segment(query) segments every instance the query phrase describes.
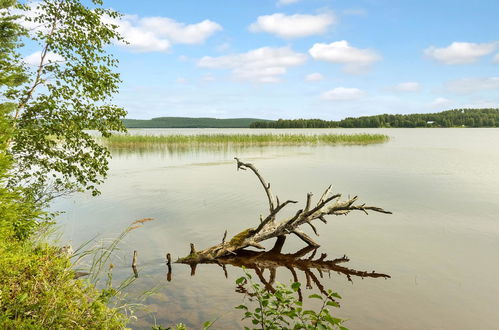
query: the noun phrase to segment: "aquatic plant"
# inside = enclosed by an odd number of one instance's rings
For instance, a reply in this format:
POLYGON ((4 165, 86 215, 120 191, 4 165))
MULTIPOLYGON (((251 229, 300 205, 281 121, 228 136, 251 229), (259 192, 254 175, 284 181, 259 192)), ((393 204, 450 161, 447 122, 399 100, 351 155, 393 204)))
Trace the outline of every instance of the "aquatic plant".
POLYGON ((388 136, 381 134, 315 134, 311 135, 303 134, 210 134, 188 135, 128 135, 114 135, 103 140, 110 148, 137 148, 156 145, 163 146, 214 146, 212 145, 258 146, 275 145, 275 146, 298 145, 361 145, 379 143, 385 142, 389 140, 388 136))

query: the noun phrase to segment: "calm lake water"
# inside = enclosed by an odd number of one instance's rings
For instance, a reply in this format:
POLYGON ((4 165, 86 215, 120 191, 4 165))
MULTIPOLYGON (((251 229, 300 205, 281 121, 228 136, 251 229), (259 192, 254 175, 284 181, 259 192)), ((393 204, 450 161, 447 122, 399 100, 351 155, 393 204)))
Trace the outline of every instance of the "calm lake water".
MULTIPOLYGON (((334 311, 336 316, 349 319, 345 326, 353 329, 493 329, 499 325, 499 129, 431 129, 271 130, 194 129, 166 130, 133 130, 134 134, 256 133, 283 132, 316 134, 338 132, 347 134, 365 132, 388 134, 392 138, 388 143, 368 146, 272 147, 236 149, 169 150, 114 150, 108 181, 102 185, 102 195, 94 198, 82 194, 58 201, 54 208, 67 211, 59 218, 64 238, 76 246, 98 234, 102 240, 115 237, 134 220, 148 216, 156 219, 129 233, 114 261, 116 281, 131 274, 130 266, 133 249, 138 251, 139 277, 129 290, 131 298, 155 286, 156 293, 145 300, 149 310, 131 327, 146 328, 156 323, 165 326, 181 322, 198 329, 204 321, 217 319, 214 329, 239 329, 241 314, 233 308, 243 301, 244 295, 236 291, 235 279, 243 274, 240 268, 227 266, 227 279, 221 267, 214 265, 199 265, 193 277, 189 266, 174 264, 171 281, 167 281, 167 269, 164 262, 165 253, 170 252, 174 259, 188 254, 190 241, 199 249, 219 243, 225 230, 232 235, 259 222, 259 216, 268 210, 265 195, 255 176, 248 171, 236 171, 233 156, 255 164, 281 200, 294 199, 304 204, 307 192, 313 192, 317 199, 329 184, 333 184, 333 191, 358 196, 360 201, 392 211, 394 215, 353 213, 345 217, 330 217, 328 224, 316 223, 320 236, 315 239, 322 245, 316 254, 327 253, 327 260, 348 256, 350 261, 341 265, 350 269, 388 274, 390 279, 351 277, 351 281, 342 273, 312 271, 323 286, 337 292, 343 297, 340 308, 334 311)), ((304 247, 302 242, 292 236, 285 244, 283 252, 292 253, 304 247)), ((277 280, 289 284, 293 276, 288 268, 277 268, 277 280)), ((317 285, 312 282, 313 289, 306 290, 306 273, 297 269, 297 274, 303 286, 305 296, 317 292, 317 285)), ((269 271, 264 271, 264 278, 269 279, 269 271)))

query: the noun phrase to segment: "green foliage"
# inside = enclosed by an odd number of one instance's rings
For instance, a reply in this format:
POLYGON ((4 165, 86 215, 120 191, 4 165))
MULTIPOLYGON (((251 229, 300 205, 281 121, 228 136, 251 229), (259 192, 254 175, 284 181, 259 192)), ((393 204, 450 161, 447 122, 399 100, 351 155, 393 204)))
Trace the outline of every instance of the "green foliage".
POLYGON ((0 222, 0 288, 0 328, 7 329, 123 329, 128 319, 116 309, 111 309, 107 307, 109 296, 107 289, 100 292, 78 280, 74 280, 74 273, 71 269, 71 265, 67 256, 55 247, 29 240, 20 241, 13 238, 14 233, 12 227, 4 222, 0 222))
POLYGON ((373 116, 366 116, 355 118, 348 118, 338 121, 328 121, 317 119, 300 119, 290 120, 280 119, 276 121, 259 121, 251 124, 251 128, 336 128, 340 127, 345 128, 366 128, 389 127, 471 127, 499 127, 499 109, 455 109, 438 113, 422 114, 409 114, 405 115, 395 114, 385 114, 373 116))
MULTIPOLYGON (((17 4, 17 0, 0 0, 0 83, 0 87, 15 87, 25 82, 27 77, 24 72, 24 68, 17 49, 22 46, 21 38, 25 33, 25 31, 16 21, 19 17, 11 13, 17 4)), ((15 104, 7 103, 2 103, 0 110, 6 111, 7 106, 11 111, 15 104)))
POLYGON ((233 118, 227 119, 205 118, 174 117, 173 117, 160 117, 147 120, 125 119, 122 121, 127 128, 249 128, 252 123, 258 121, 265 122, 266 120, 251 118, 233 118))
POLYGON ((9 177, 9 171, 12 165, 12 161, 10 156, 7 151, 8 142, 12 135, 12 126, 8 116, 0 109, 0 201, 0 225, 11 226, 16 239, 26 239, 34 230, 42 219, 46 218, 47 214, 40 211, 38 205, 24 196, 19 189, 7 187, 6 183, 9 177))
POLYGON ((41 195, 49 199, 64 193, 82 189, 91 190, 94 194, 98 193, 96 185, 102 182, 108 169, 109 152, 84 130, 97 130, 104 136, 109 136, 112 131, 124 131, 121 119, 125 114, 124 110, 111 104, 111 98, 118 90, 119 74, 113 71, 118 61, 105 52, 105 47, 115 40, 121 40, 114 25, 104 23, 107 17, 115 18, 119 16, 115 11, 102 9, 102 1, 94 0, 91 8, 84 5, 79 0, 45 0, 31 4, 36 8, 25 6, 24 11, 31 10, 31 15, 23 19, 39 26, 31 32, 30 37, 41 46, 41 56, 39 64, 27 71, 29 79, 19 87, 10 89, 5 95, 16 104, 12 115, 16 130, 11 145, 11 151, 15 162, 16 176, 11 180, 11 184, 30 187, 29 192, 34 195, 41 195), (53 61, 48 60, 48 56, 57 56, 61 60, 53 61))
POLYGON ((346 144, 366 144, 386 142, 390 137, 380 134, 354 134, 350 135, 338 134, 325 134, 315 135, 293 134, 216 134, 208 135, 204 135, 162 135, 158 136, 146 135, 113 135, 104 141, 111 147, 116 148, 128 148, 141 147, 155 145, 180 146, 239 145, 254 145, 258 146, 271 145, 291 145, 346 144))
POLYGON ((327 296, 322 296, 315 294, 309 296, 310 299, 317 299, 322 301, 322 306, 318 311, 310 310, 305 310, 301 301, 296 298, 296 294, 300 288, 301 283, 295 282, 289 287, 282 284, 278 284, 274 292, 269 292, 261 285, 252 281, 252 276, 245 271, 245 276, 241 277, 236 280, 236 285, 244 287, 251 301, 256 302, 257 307, 253 309, 243 304, 235 307, 244 313, 243 320, 249 319, 257 329, 337 329, 347 330, 343 325, 344 320, 332 316, 329 307, 339 307, 337 302, 332 298, 342 298, 337 294, 330 290, 327 291, 327 296))
POLYGON ((23 197, 20 190, 7 187, 7 183, 12 165, 12 159, 8 151, 9 144, 14 134, 13 124, 9 114, 16 105, 7 101, 8 91, 23 83, 26 78, 23 73, 24 69, 19 59, 19 54, 15 51, 20 45, 20 39, 24 31, 15 21, 18 17, 9 13, 14 7, 17 1, 5 0, 0 0, 0 66, 2 69, 0 72, 0 90, 1 94, 0 113, 0 226, 8 227, 12 229, 16 239, 23 239, 29 236, 37 224, 36 219, 43 215, 33 202, 23 197))

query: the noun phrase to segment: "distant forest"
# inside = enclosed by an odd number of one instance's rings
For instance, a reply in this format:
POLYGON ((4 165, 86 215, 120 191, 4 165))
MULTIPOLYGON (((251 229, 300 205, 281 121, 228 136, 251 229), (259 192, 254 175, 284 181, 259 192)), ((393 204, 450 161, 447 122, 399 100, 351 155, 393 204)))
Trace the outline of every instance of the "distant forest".
POLYGON ((123 122, 127 128, 249 128, 250 124, 257 121, 262 123, 267 122, 263 119, 249 118, 237 118, 227 119, 205 118, 174 117, 159 117, 148 120, 124 119, 123 122))
POLYGON ((404 127, 408 128, 421 127, 499 127, 499 109, 456 109, 437 113, 419 114, 408 114, 404 115, 396 114, 386 114, 353 118, 349 117, 339 121, 329 121, 318 119, 280 119, 276 121, 258 121, 251 123, 250 128, 336 128, 340 127, 345 128, 368 128, 391 127, 399 128, 404 127))

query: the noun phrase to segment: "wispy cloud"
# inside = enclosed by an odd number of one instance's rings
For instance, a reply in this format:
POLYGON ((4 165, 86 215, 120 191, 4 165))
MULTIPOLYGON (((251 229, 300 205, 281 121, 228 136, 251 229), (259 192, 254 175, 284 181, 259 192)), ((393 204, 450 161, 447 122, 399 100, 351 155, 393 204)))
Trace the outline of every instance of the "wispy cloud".
POLYGON ((396 91, 405 92, 415 92, 420 90, 421 89, 421 85, 417 82, 402 82, 393 87, 396 91))
POLYGON ((430 58, 444 64, 450 65, 463 64, 467 64, 475 62, 481 57, 490 54, 499 48, 499 42, 482 43, 460 42, 452 42, 448 47, 439 48, 432 46, 424 50, 424 54, 430 58))
MULTIPOLYGON (((23 60, 26 64, 33 65, 39 65, 41 61, 42 52, 41 51, 37 51, 23 58, 23 60)), ((45 57, 44 60, 43 64, 51 62, 62 62, 66 60, 61 56, 61 55, 50 52, 48 52, 45 57)))
POLYGON ((473 78, 464 78, 450 81, 445 84, 446 89, 449 91, 460 94, 467 94, 487 90, 499 89, 499 77, 475 77, 473 78))
POLYGON ((317 81, 324 80, 324 76, 320 73, 310 73, 312 74, 308 74, 305 78, 306 81, 317 81))
POLYGON ((352 88, 338 87, 331 90, 325 92, 320 95, 323 100, 334 101, 341 101, 356 100, 362 98, 367 94, 363 90, 356 88, 352 88))
POLYGON ((451 100, 448 99, 444 97, 437 97, 437 98, 433 100, 430 104, 430 106, 435 107, 440 107, 448 105, 451 103, 451 100))
POLYGON ((288 68, 301 65, 306 62, 306 55, 295 52, 287 47, 280 48, 264 47, 243 53, 216 57, 204 57, 199 60, 197 64, 199 67, 217 69, 226 69, 231 70, 236 79, 265 83, 275 83, 281 81, 280 77, 286 73, 288 68))

